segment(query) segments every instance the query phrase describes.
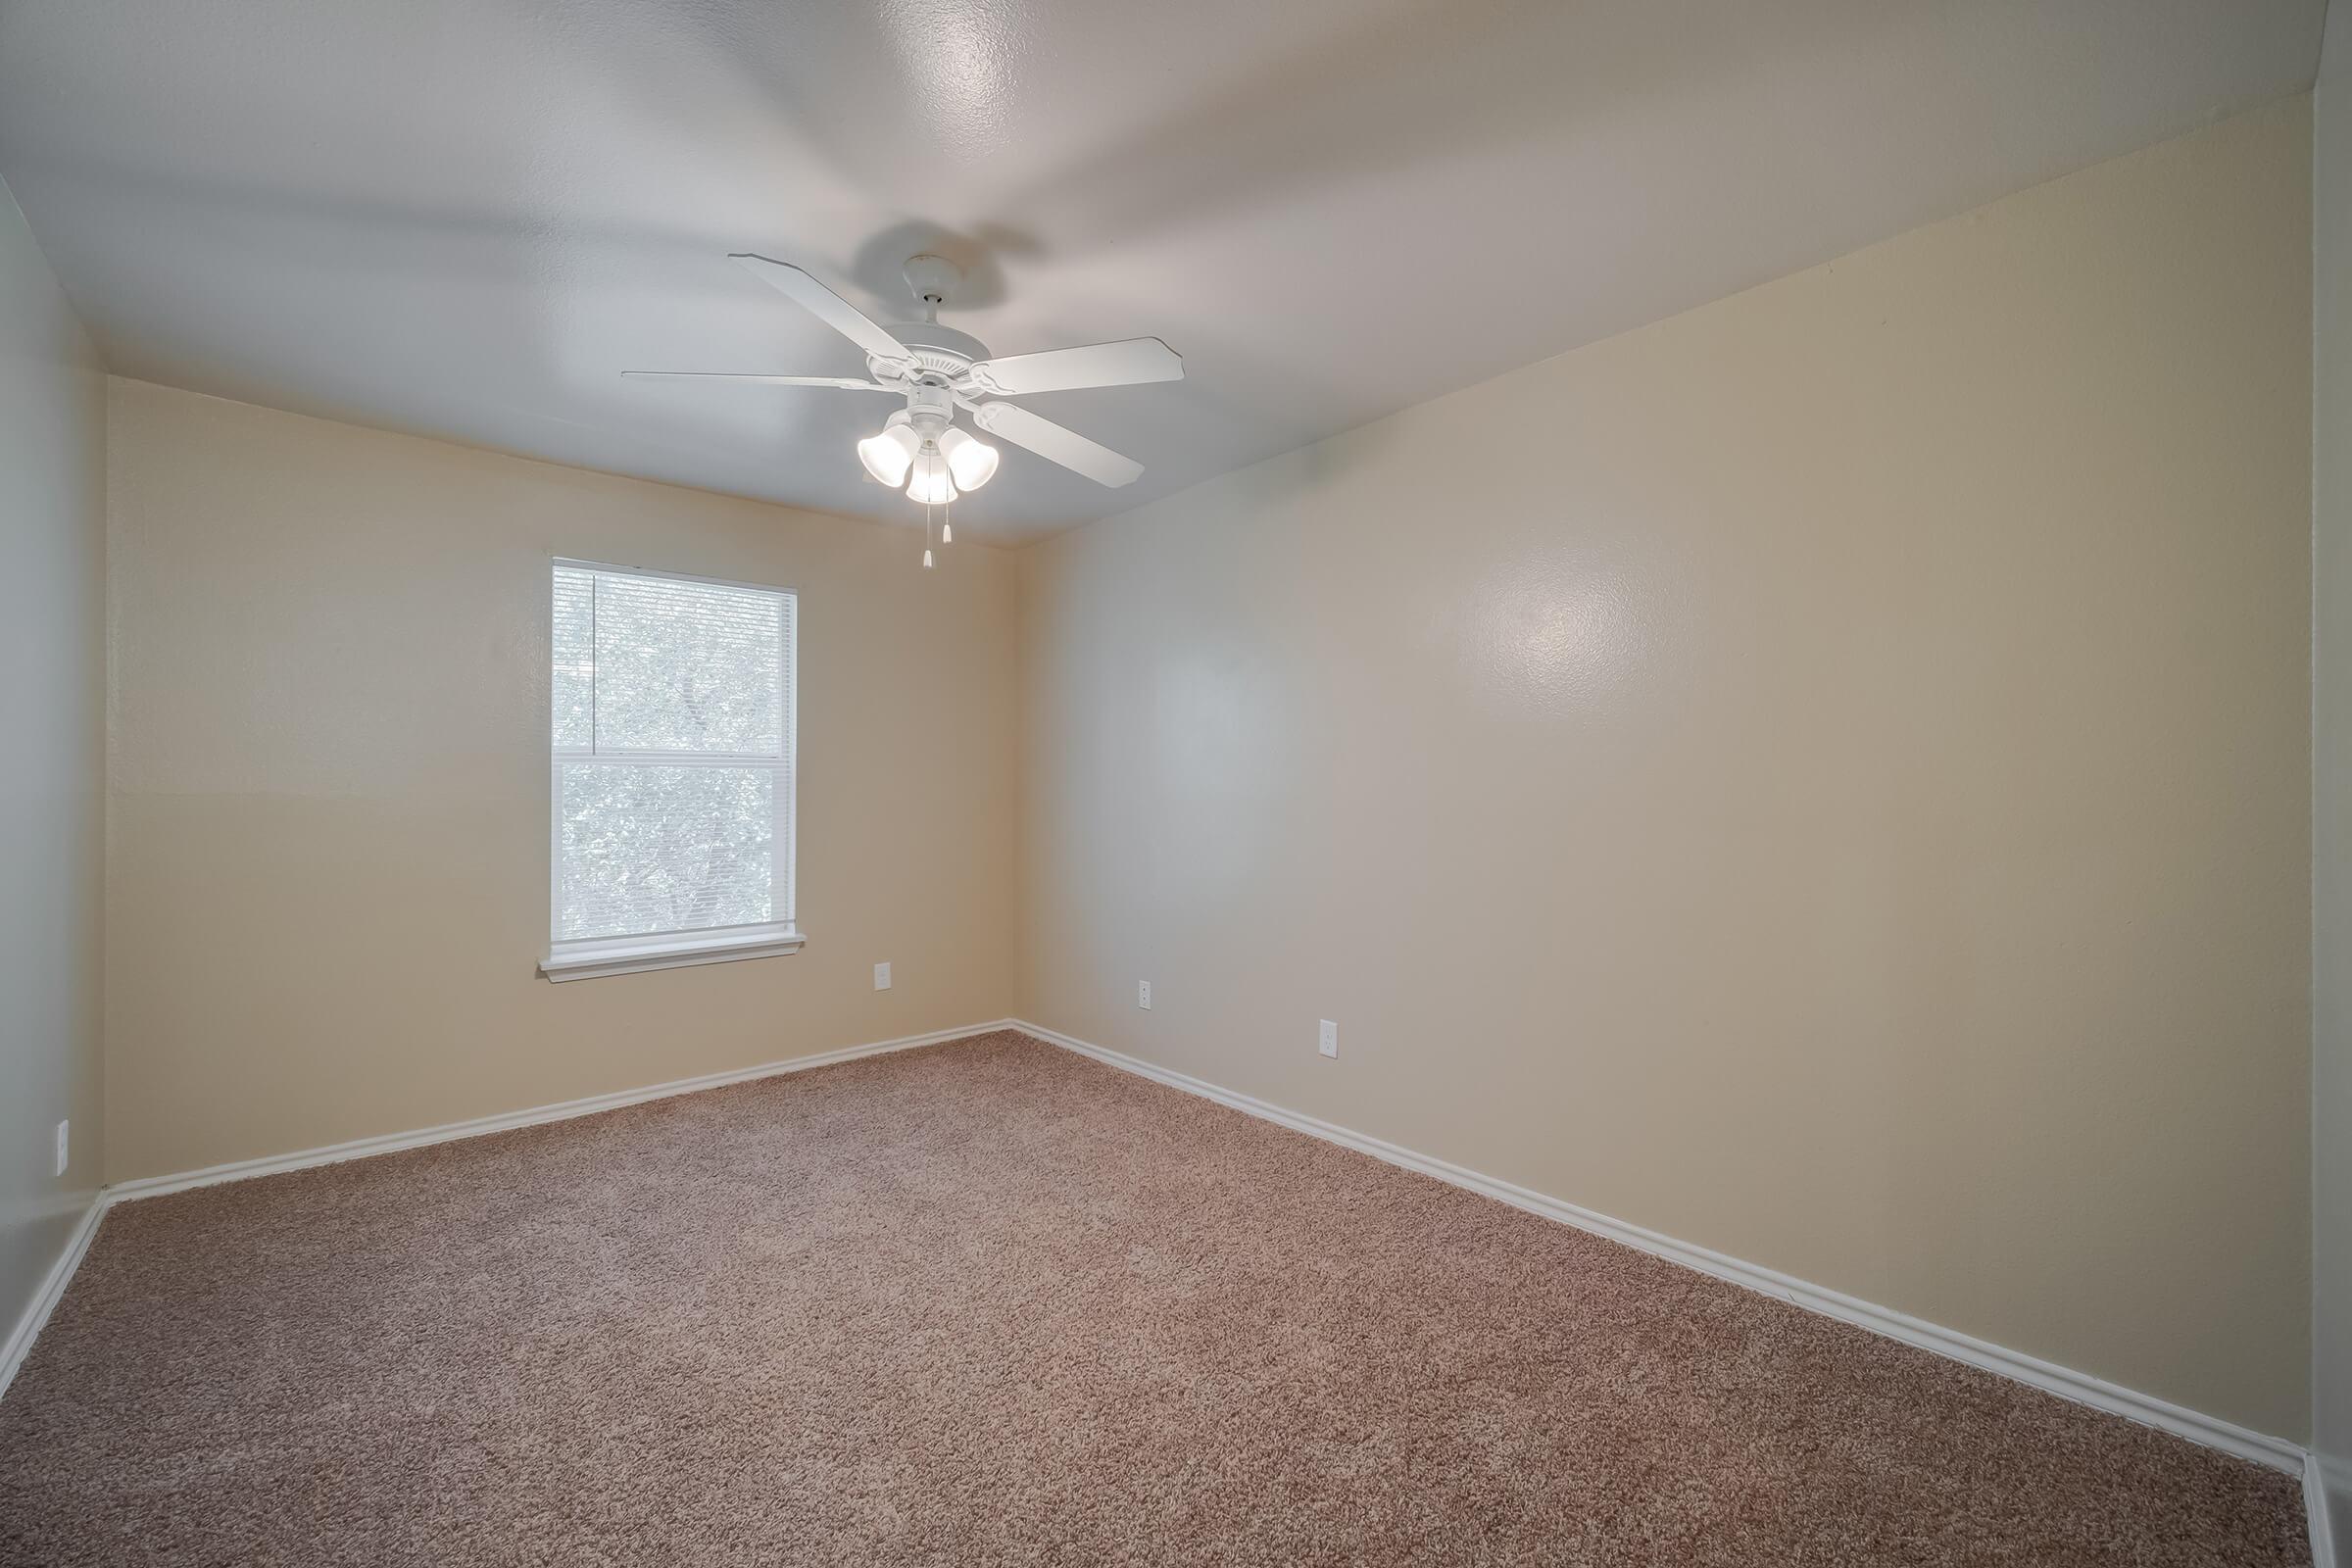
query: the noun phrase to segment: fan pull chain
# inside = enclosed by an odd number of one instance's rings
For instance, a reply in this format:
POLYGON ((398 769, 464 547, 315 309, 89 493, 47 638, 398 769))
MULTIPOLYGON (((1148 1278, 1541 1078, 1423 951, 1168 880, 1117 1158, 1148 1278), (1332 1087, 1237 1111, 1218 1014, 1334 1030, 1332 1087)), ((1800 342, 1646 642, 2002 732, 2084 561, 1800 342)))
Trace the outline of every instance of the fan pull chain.
POLYGON ((922 563, 924 569, 931 569, 934 565, 933 554, 930 545, 933 508, 926 503, 925 510, 925 546, 922 563))
POLYGON ((953 542, 952 520, 953 513, 953 507, 952 502, 944 509, 942 529, 940 542, 944 546, 953 542))

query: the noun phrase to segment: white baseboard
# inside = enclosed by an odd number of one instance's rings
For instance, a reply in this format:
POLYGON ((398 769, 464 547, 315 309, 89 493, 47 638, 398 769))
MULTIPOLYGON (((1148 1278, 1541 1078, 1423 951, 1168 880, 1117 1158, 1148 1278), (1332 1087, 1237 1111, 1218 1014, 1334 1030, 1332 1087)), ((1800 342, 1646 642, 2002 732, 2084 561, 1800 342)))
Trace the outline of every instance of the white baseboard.
POLYGON ((4 1395, 88 1249, 108 1204, 102 1193, 92 1199, 80 1215, 62 1253, 52 1265, 35 1296, 26 1306, 0 1352, 0 1395, 4 1395))
POLYGON ((2303 1489, 2309 1528, 2309 1537, 2315 1568, 2339 1568, 2333 1541, 2327 1484, 2327 1467, 2319 1452, 2306 1453, 2303 1469, 2303 1489))
POLYGON ((1650 1231, 1475 1171, 1015 1018, 1009 1026, 1091 1058, 1626 1245, 1723 1280, 1911 1345, 2292 1475, 2305 1468, 2305 1450, 2293 1442, 2260 1433, 1764 1267, 1650 1231))
POLYGON ((659 1099, 811 1069, 848 1060, 938 1044, 1011 1026, 1010 1020, 997 1020, 852 1047, 802 1057, 704 1075, 412 1131, 357 1140, 290 1153, 220 1164, 178 1174, 128 1181, 105 1189, 106 1202, 134 1200, 188 1189, 269 1175, 592 1114, 659 1099))

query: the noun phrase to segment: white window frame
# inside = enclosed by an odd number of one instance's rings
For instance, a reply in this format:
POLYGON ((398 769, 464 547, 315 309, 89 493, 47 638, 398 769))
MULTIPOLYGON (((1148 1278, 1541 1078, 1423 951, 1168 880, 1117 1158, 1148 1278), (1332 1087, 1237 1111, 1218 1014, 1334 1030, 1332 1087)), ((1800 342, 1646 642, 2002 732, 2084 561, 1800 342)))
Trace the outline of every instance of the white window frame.
MULTIPOLYGON (((553 682, 543 734, 550 745, 548 951, 538 969, 551 982, 779 956, 799 952, 807 940, 797 925, 797 833, 799 593, 790 588, 642 567, 558 557, 548 559, 546 579, 551 614, 556 571, 567 569, 692 583, 776 595, 788 601, 790 633, 781 649, 782 757, 731 754, 597 750, 589 747, 554 746, 553 682), (781 917, 768 922, 619 937, 560 940, 554 935, 563 906, 563 772, 566 761, 591 761, 601 764, 681 766, 769 767, 778 775, 772 793, 775 874, 771 885, 781 917)), ((553 624, 551 620, 544 667, 554 670, 553 624)))

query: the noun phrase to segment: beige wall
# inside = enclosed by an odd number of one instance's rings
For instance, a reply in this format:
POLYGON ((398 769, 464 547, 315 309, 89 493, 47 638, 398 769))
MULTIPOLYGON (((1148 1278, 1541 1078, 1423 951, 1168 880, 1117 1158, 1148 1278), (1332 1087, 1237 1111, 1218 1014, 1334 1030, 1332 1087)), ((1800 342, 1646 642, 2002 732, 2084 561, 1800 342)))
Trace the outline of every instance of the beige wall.
POLYGON ((113 1181, 288 1152, 1004 1016, 1010 1004, 1014 663, 1013 564, 1004 554, 959 544, 926 574, 911 531, 594 474, 118 380, 111 383, 111 604, 115 663, 109 868, 108 1175, 113 1181), (809 942, 799 956, 550 985, 533 972, 548 940, 548 559, 559 555, 797 587, 801 597, 800 914, 809 942), (871 990, 871 963, 895 963, 894 990, 871 990))
POLYGON ((93 1195, 101 1171, 100 1041, 100 912, 104 758, 104 380, 97 359, 6 188, 0 185, 0 1343, 14 1330, 93 1195), (72 1162, 64 1178, 53 1175, 53 1126, 71 1118, 72 1162))
POLYGON ((2300 1440, 2308 1418, 2309 104, 2291 100, 1407 412, 1022 553, 1028 1017, 1052 1027, 2274 1434, 2300 1440), (1316 1056, 1317 1018, 1340 1021, 1340 1059, 1316 1056))
POLYGON ((2314 822, 2315 832, 2313 1102, 2313 1442, 2327 1482, 2338 1564, 2352 1568, 2352 824, 2345 812, 2352 791, 2352 8, 2330 8, 2323 68, 2315 95, 2315 492, 2314 822))

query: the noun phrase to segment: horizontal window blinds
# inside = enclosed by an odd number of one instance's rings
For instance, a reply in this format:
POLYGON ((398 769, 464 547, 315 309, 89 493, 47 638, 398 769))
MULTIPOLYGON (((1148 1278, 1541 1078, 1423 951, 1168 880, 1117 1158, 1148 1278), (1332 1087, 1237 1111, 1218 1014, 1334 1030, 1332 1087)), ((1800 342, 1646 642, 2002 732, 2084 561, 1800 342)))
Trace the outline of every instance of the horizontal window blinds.
POLYGON ((795 597, 784 592, 563 564, 555 567, 551 680, 556 868, 553 937, 559 943, 788 923, 792 920, 792 865, 795 597))

